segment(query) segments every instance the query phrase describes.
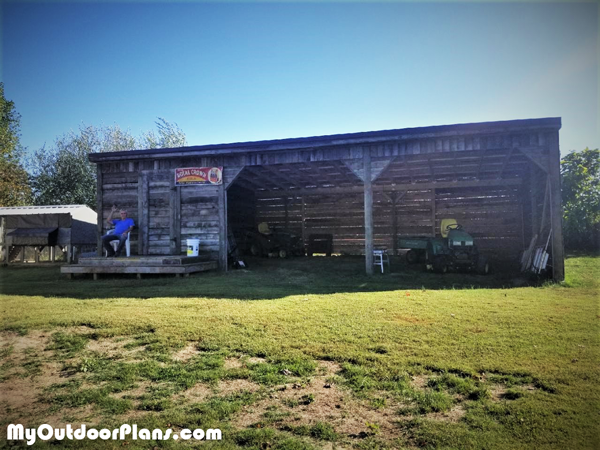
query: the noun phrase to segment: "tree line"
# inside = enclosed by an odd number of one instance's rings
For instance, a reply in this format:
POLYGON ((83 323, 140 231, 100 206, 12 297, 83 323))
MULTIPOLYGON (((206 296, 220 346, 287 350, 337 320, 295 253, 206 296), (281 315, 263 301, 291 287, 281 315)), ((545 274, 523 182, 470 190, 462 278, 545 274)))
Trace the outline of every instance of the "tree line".
MULTIPOLYGON (((40 148, 27 158, 20 142, 20 117, 15 108, 14 102, 6 100, 4 93, 4 84, 0 82, 0 112, 1 116, 0 131, 0 207, 31 205, 85 204, 94 209, 96 202, 96 168, 88 159, 89 153, 186 146, 186 135, 177 125, 160 118, 156 122, 157 131, 150 130, 135 138, 128 130, 122 130, 118 125, 99 127, 81 125, 77 131, 71 131, 58 137, 52 146, 40 148)), ((581 151, 569 153, 561 160, 562 198, 564 211, 563 224, 565 247, 569 250, 600 250, 600 151, 587 148, 581 151)))
POLYGON ((186 135, 177 125, 162 118, 156 120, 156 131, 152 130, 143 133, 137 137, 116 125, 99 127, 82 125, 75 131, 70 131, 55 139, 53 145, 43 147, 28 156, 20 143, 20 117, 13 102, 6 99, 4 93, 4 84, 0 82, 0 108, 1 112, 0 141, 2 156, 0 163, 0 206, 85 204, 94 209, 96 204, 96 167, 88 159, 89 153, 125 151, 136 149, 145 149, 186 146, 186 135))

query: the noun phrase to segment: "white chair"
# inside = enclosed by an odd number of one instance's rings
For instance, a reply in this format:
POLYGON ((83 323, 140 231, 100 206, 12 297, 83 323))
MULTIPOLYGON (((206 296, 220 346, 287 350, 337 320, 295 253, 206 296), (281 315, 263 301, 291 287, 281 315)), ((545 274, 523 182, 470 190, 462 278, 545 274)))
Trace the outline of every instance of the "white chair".
POLYGON ((384 264, 387 264, 388 268, 388 270, 392 270, 390 268, 390 261, 389 256, 387 252, 387 250, 373 250, 373 265, 376 266, 380 266, 381 268, 381 273, 384 273, 384 264))
MULTIPOLYGON (((125 243, 126 256, 130 258, 130 231, 127 236, 127 239, 125 243)), ((114 240, 109 243, 112 245, 114 251, 116 252, 119 242, 118 240, 114 240)), ((107 232, 107 234, 114 234, 115 229, 112 229, 107 232)), ((105 251, 105 256, 109 255, 108 254, 106 250, 105 251)))

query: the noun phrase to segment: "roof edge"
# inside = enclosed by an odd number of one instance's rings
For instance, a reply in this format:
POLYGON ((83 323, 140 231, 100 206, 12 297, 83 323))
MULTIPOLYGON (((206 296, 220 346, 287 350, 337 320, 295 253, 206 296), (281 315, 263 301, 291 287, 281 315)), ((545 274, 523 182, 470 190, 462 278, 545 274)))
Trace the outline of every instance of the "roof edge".
POLYGON ((463 134, 478 134, 530 129, 550 129, 559 130, 562 125, 560 116, 548 118, 524 119, 515 120, 456 124, 362 132, 282 139, 205 145, 168 148, 148 149, 100 153, 93 153, 89 155, 89 161, 94 162, 107 161, 129 155, 134 159, 169 157, 171 153, 201 153, 207 155, 217 152, 221 154, 260 151, 291 150, 324 145, 361 144, 393 139, 398 140, 440 136, 446 137, 463 134))

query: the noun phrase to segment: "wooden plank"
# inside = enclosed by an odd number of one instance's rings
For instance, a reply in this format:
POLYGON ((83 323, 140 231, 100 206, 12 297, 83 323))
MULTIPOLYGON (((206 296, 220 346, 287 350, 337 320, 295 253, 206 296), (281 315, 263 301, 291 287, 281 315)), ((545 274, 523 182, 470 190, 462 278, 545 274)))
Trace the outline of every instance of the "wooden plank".
POLYGON ((97 184, 96 201, 97 223, 97 255, 102 256, 103 249, 102 244, 101 238, 103 234, 103 224, 104 220, 103 213, 103 181, 102 164, 97 164, 97 184))
POLYGON ((216 261, 208 261, 198 263, 179 266, 89 266, 73 265, 61 267, 61 273, 66 274, 82 274, 91 273, 95 275, 94 279, 97 279, 97 274, 101 273, 148 274, 163 274, 192 273, 216 269, 218 265, 216 261))
POLYGON ((373 275, 373 195, 373 190, 371 174, 371 156, 369 147, 363 147, 364 192, 364 212, 365 234, 365 255, 366 273, 369 275, 373 275))

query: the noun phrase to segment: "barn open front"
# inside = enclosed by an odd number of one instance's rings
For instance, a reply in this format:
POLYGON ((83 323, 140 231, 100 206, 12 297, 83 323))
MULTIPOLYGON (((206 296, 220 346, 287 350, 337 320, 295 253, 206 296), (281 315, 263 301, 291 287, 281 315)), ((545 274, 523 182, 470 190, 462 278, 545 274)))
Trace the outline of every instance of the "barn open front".
MULTIPOLYGON (((249 235, 278 231, 301 237, 305 246, 317 237, 329 237, 331 246, 327 253, 364 256, 366 273, 373 273, 373 250, 384 249, 393 256, 408 250, 401 245, 410 237, 429 239, 440 238, 442 219, 453 219, 470 234, 478 247, 494 264, 517 265, 524 250, 541 248, 549 254, 548 270, 556 281, 564 278, 559 175, 558 118, 550 118, 392 130, 306 138, 95 154, 89 158, 98 165, 98 235, 106 233, 105 219, 113 205, 127 210, 138 226, 131 235, 133 255, 142 256, 180 256, 186 254, 189 239, 199 239, 199 252, 226 270, 231 260, 227 247, 232 235, 241 250, 250 250, 249 235)), ((254 251, 264 255, 270 252, 255 246, 254 251)))

